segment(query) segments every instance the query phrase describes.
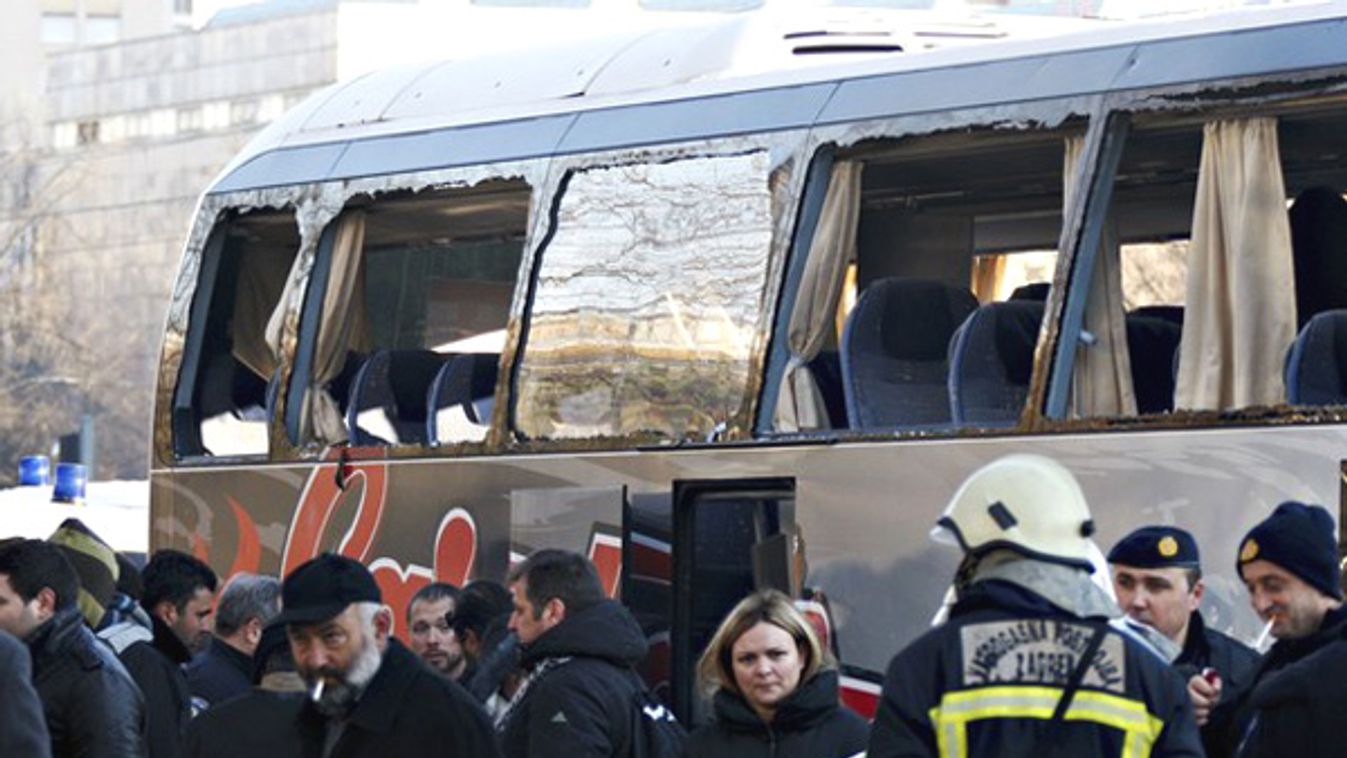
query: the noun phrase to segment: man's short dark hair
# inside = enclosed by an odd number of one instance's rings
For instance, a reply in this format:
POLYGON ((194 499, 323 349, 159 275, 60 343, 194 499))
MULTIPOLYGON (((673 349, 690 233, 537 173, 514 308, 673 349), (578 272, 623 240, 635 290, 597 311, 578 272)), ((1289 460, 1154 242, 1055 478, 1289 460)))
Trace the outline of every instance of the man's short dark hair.
POLYGON ((55 596, 55 610, 60 611, 74 606, 77 600, 80 586, 76 572, 60 548, 40 540, 27 539, 9 542, 0 548, 0 574, 7 575, 10 587, 26 603, 32 601, 44 587, 51 589, 55 596))
POLYGON ((527 597, 533 608, 535 619, 541 616, 543 606, 553 598, 562 600, 568 613, 576 613, 588 609, 603 600, 605 596, 594 565, 581 554, 555 549, 543 549, 532 554, 510 572, 509 583, 513 584, 522 579, 527 583, 527 597))
POLYGON ((206 564, 192 556, 176 550, 166 549, 155 553, 142 571, 143 593, 140 604, 151 613, 160 602, 169 601, 180 613, 202 587, 214 593, 217 585, 216 575, 206 564))
POLYGON ((462 592, 458 587, 450 583, 440 582, 433 582, 423 587, 414 594, 406 608, 406 620, 411 623, 412 609, 418 602, 433 603, 446 599, 452 600, 456 607, 462 592))
POLYGON ((1202 569, 1199 567, 1191 567, 1185 569, 1185 574, 1188 584, 1188 590, 1191 592, 1196 586, 1203 576, 1202 569))
POLYGON ((512 609, 510 592, 501 583, 486 579, 479 579, 468 583, 463 589, 452 614, 450 623, 459 639, 465 640, 469 631, 475 634, 479 642, 486 639, 488 629, 492 623, 503 617, 507 618, 512 609))
POLYGON ((255 617, 264 626, 280 613, 280 581, 274 577, 254 574, 237 574, 227 583, 220 595, 215 614, 215 629, 218 636, 230 637, 255 617))

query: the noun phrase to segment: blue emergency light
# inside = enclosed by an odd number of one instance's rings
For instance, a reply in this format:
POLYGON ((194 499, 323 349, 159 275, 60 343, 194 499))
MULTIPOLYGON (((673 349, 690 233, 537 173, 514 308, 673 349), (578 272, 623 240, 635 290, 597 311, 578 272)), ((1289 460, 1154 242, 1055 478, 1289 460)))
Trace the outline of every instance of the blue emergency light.
POLYGON ((44 455, 29 455, 21 458, 19 468, 19 486, 44 486, 50 483, 50 468, 49 459, 44 455))
POLYGON ((83 501, 85 497, 87 477, 85 465, 72 463, 59 463, 56 469, 55 484, 52 498, 53 502, 73 503, 83 501))

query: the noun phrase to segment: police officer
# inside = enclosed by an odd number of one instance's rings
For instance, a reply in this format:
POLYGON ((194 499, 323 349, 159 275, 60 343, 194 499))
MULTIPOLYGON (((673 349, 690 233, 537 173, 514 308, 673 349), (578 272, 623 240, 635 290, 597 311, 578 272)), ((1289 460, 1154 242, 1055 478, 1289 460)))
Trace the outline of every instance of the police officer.
MULTIPOLYGON (((1108 554, 1113 583, 1120 607, 1133 620, 1150 626, 1182 648, 1173 665, 1190 683, 1190 689, 1202 693, 1202 705, 1208 705, 1207 699, 1225 701, 1234 699, 1247 685, 1259 658, 1255 651, 1226 635, 1207 627, 1198 609, 1205 590, 1198 547, 1191 533, 1175 527, 1145 526, 1132 532, 1117 543, 1108 554)), ((1210 738, 1209 729, 1203 725, 1204 742, 1210 738)))
POLYGON ((1248 590, 1253 607, 1277 641, 1259 663, 1248 688, 1236 699, 1218 704, 1211 716, 1211 729, 1218 730, 1223 741, 1211 752, 1215 755, 1264 756, 1347 756, 1347 736, 1341 728, 1347 709, 1347 607, 1343 607, 1335 528, 1331 515, 1320 506, 1290 501, 1280 504, 1269 517, 1252 529, 1241 542, 1236 566, 1248 590))
POLYGON ((939 530, 958 542, 965 555, 955 581, 958 598, 945 624, 926 633, 895 657, 888 668, 868 750, 870 758, 905 756, 1110 756, 1202 756, 1202 748, 1181 677, 1144 645, 1107 621, 1118 612, 1115 602, 1090 580, 1093 523, 1080 486, 1063 466, 1042 456, 1018 454, 999 459, 978 470, 959 488, 939 522, 939 530))

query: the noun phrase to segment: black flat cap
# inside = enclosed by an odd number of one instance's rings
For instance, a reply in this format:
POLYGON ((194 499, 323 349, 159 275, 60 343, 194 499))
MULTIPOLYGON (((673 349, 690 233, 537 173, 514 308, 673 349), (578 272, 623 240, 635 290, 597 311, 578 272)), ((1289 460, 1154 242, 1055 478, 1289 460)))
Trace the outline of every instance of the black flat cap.
POLYGON ((369 570, 356 560, 327 552, 299 566, 284 579, 282 586, 282 612, 273 624, 312 624, 326 621, 340 614, 351 604, 361 602, 381 602, 381 593, 369 570))

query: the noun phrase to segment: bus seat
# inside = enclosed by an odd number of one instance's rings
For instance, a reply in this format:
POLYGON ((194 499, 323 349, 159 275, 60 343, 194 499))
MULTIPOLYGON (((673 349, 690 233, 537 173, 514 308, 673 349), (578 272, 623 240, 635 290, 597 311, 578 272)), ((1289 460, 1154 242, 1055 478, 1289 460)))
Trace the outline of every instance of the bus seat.
POLYGON ((1015 288, 1009 296, 1009 300, 1020 301, 1028 300, 1033 301, 1046 302, 1050 291, 1051 286, 1051 282, 1031 282, 1015 288))
MULTIPOLYGON (((1181 326, 1163 317, 1146 315, 1143 311, 1151 312, 1146 308, 1126 315, 1126 330, 1132 378, 1138 413, 1160 413, 1172 410, 1175 385, 1175 357, 1181 337, 1181 326)), ((1178 308, 1180 320, 1183 311, 1178 308)), ((1163 308, 1169 306, 1155 306, 1152 308, 1163 308)))
POLYGON ((1018 421, 1026 398, 1033 365, 1033 356, 1044 312, 1044 303, 1030 299, 988 303, 977 309, 956 332, 950 344, 950 369, 948 391, 953 423, 960 426, 993 427, 1013 427, 1018 421))
POLYGON ((485 438, 493 407, 500 356, 495 353, 467 353, 458 356, 441 368, 429 388, 425 405, 428 410, 425 423, 427 439, 432 443, 479 441, 485 438))
POLYGON ((1135 316, 1154 319, 1160 319, 1178 326, 1182 328, 1184 321, 1184 307, 1180 305, 1150 305, 1136 308, 1128 313, 1128 317, 1135 316))
POLYGON ((426 350, 380 350, 371 355, 360 368, 351 386, 350 399, 346 413, 352 445, 415 444, 425 443, 426 417, 425 399, 427 390, 446 359, 445 355, 426 350))
POLYGON ((1294 405, 1339 405, 1347 403, 1347 310, 1340 309, 1322 312, 1312 317, 1302 330, 1292 345, 1287 362, 1285 378, 1288 402, 1294 405))
POLYGON ((833 430, 847 428, 847 422, 844 386, 842 376, 840 355, 834 351, 821 351, 808 365, 818 388, 824 400, 830 426, 833 430))
POLYGON ((847 416, 850 428, 919 427, 949 424, 950 414, 947 381, 947 348, 951 335, 978 304, 970 291, 932 280, 909 278, 891 278, 876 281, 865 289, 845 324, 841 347, 841 365, 847 416))
POLYGON ((1297 196, 1289 211, 1299 327, 1304 328, 1313 316, 1324 311, 1347 308, 1347 203, 1338 191, 1324 187, 1314 187, 1304 191, 1297 196))

